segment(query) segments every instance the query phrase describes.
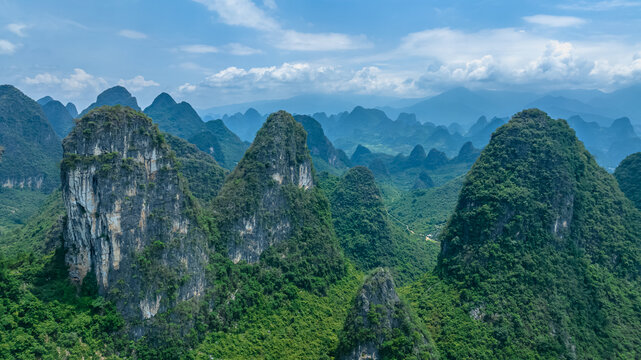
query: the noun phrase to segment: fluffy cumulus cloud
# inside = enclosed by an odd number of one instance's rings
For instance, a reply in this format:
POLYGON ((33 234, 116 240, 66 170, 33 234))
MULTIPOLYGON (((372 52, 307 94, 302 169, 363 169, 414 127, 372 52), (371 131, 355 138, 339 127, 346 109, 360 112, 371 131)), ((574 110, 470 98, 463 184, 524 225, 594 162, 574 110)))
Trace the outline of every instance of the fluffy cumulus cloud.
POLYGON ((156 87, 160 85, 152 80, 146 80, 142 75, 138 75, 133 78, 126 80, 120 79, 117 84, 125 87, 132 91, 138 91, 148 87, 156 87))
POLYGON ((50 73, 41 73, 31 77, 27 77, 23 79, 25 84, 47 89, 60 89, 69 94, 75 94, 87 90, 97 91, 107 85, 107 83, 103 78, 94 76, 79 68, 75 68, 72 74, 63 77, 59 77, 50 73))
MULTIPOLYGON (((228 25, 245 27, 262 31, 273 46, 281 49, 297 51, 334 51, 358 49, 371 46, 364 35, 357 36, 335 33, 307 33, 284 28, 272 17, 250 0, 192 0, 206 6, 208 10, 218 13, 219 20, 228 25)), ((276 9, 276 3, 272 0, 262 2, 267 9, 276 9)))
POLYGON ((610 88, 633 82, 638 76, 639 60, 632 55, 635 47, 620 41, 562 41, 523 30, 510 28, 481 30, 477 32, 466 32, 445 28, 438 28, 410 34, 403 39, 398 49, 390 57, 398 59, 401 55, 424 59, 428 65, 421 75, 417 77, 416 89, 422 90, 436 89, 440 90, 455 86, 506 88, 515 86, 532 87, 540 89, 548 89, 565 87, 610 88))
POLYGON ((8 40, 0 39, 0 54, 8 55, 12 54, 16 51, 17 47, 16 45, 9 41, 8 40))
POLYGON ((125 29, 122 30, 118 32, 118 36, 119 35, 123 37, 131 39, 138 40, 146 39, 148 36, 145 34, 141 32, 133 30, 125 29))
POLYGON ((303 93, 321 93, 350 92, 362 94, 372 94, 383 93, 401 96, 414 93, 412 81, 401 75, 386 73, 376 66, 368 66, 353 70, 327 65, 298 62, 296 63, 284 63, 278 66, 247 68, 229 67, 207 77, 199 85, 185 84, 178 90, 184 92, 193 92, 199 87, 223 92, 227 95, 240 94, 254 94, 259 96, 267 94, 282 96, 291 96, 303 93))

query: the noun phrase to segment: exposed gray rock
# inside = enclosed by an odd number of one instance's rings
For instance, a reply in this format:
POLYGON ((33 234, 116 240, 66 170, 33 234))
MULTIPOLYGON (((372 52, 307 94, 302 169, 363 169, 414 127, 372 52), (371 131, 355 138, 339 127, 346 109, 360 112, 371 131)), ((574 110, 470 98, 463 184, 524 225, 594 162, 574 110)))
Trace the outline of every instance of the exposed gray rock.
POLYGON ((133 329, 136 336, 144 334, 144 321, 173 307, 178 303, 201 295, 206 287, 204 272, 208 260, 206 241, 191 212, 191 204, 177 171, 173 153, 156 127, 147 116, 128 108, 118 106, 97 108, 82 118, 63 143, 65 155, 61 171, 63 198, 67 214, 64 235, 66 258, 71 279, 76 282, 96 281, 99 293, 114 301, 128 323, 137 324, 133 329))
POLYGON ((257 262, 262 252, 268 248, 290 237, 292 228, 291 214, 287 211, 291 208, 284 189, 290 186, 305 190, 311 189, 314 185, 314 173, 310 156, 306 144, 306 134, 302 126, 288 113, 281 111, 270 116, 257 134, 255 140, 238 165, 227 179, 219 197, 217 208, 223 218, 221 229, 227 242, 228 256, 236 263, 243 261, 251 263, 257 262))

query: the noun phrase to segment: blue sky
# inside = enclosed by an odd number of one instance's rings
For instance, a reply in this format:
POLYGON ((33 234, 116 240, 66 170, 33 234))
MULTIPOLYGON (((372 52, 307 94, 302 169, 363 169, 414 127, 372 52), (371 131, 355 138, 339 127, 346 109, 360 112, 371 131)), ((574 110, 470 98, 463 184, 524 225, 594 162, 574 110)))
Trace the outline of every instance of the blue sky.
POLYGON ((90 0, 0 0, 0 82, 13 84, 35 99, 48 94, 62 101, 74 101, 82 108, 90 103, 100 91, 117 84, 125 85, 145 107, 162 90, 200 107, 267 99, 283 98, 306 93, 359 94, 407 98, 429 96, 457 86, 485 89, 509 89, 542 92, 559 88, 612 90, 641 82, 641 1, 623 0, 584 1, 497 1, 263 0, 177 0, 173 1, 129 0, 94 1, 90 0))

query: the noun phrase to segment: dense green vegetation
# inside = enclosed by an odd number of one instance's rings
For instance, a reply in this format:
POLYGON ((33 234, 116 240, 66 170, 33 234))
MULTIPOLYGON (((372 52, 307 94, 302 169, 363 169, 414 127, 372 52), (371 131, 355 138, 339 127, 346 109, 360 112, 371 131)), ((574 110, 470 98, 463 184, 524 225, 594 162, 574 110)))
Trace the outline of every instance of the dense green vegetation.
POLYGON ((379 190, 375 182, 373 173, 365 167, 353 167, 338 181, 331 184, 329 180, 324 180, 324 188, 332 188, 330 196, 334 226, 342 247, 347 257, 351 259, 359 269, 368 270, 382 266, 392 268, 398 280, 402 283, 416 278, 433 267, 438 251, 438 245, 419 237, 411 236, 408 232, 396 227, 390 220, 379 190))
POLYGON ((60 183, 58 165, 62 155, 60 140, 49 123, 39 104, 26 96, 13 86, 3 84, 0 88, 0 149, 0 187, 0 236, 8 231, 25 223, 43 204, 47 194, 51 193, 60 183))
POLYGON ((167 142, 175 153, 179 164, 179 169, 181 173, 188 181, 191 193, 204 203, 211 201, 218 193, 224 181, 227 171, 218 165, 212 157, 200 151, 197 147, 182 139, 166 133, 164 136, 167 142))
MULTIPOLYGON (((481 156, 471 143, 459 144, 471 135, 453 137, 442 128, 417 125, 405 114, 395 122, 362 108, 325 121, 339 134, 338 119, 353 127, 363 120, 375 122, 367 144, 376 150, 408 149, 412 128, 447 146, 448 154, 460 147, 459 155, 451 159, 439 151, 416 145, 408 156, 380 154, 358 146, 352 160, 362 165, 344 172, 349 161, 326 137, 318 121, 281 112, 269 117, 249 148, 218 119, 204 124, 188 104, 191 122, 180 122, 183 115, 171 112, 177 105, 166 93, 155 100, 172 106, 157 109, 154 120, 195 144, 159 131, 148 117, 142 130, 174 160, 188 215, 197 224, 192 233, 171 243, 156 240, 138 251, 132 264, 159 290, 175 298, 179 286, 191 278, 177 275, 184 264, 171 268, 156 265, 170 250, 192 246, 208 260, 202 271, 205 286, 197 297, 160 312, 146 326, 155 327, 140 338, 131 331, 143 321, 129 321, 116 309, 118 292, 129 289, 124 282, 113 286, 105 299, 98 295, 98 284, 89 276, 81 286, 71 285, 64 259, 62 228, 65 210, 56 182, 48 183, 45 191, 0 188, 0 358, 211 359, 281 358, 286 359, 330 359, 347 354, 359 344, 374 343, 382 359, 558 359, 637 358, 641 350, 641 213, 631 205, 640 203, 641 154, 632 154, 621 163, 614 177, 598 166, 564 120, 553 120, 538 110, 523 111, 497 130, 481 156), (229 248, 242 245, 241 233, 281 227, 288 230, 269 239, 257 262, 231 261, 229 248), (363 274, 382 266, 389 268, 387 279, 374 281, 363 274), (406 138, 394 142, 384 133, 399 123, 406 138), (225 166, 234 169, 229 175, 213 158, 225 166), (400 285, 397 298, 393 282, 400 285)), ((32 101, 11 87, 0 87, 0 170, 21 176, 34 169, 59 179, 55 150, 48 160, 34 143, 59 144, 59 140, 32 101)), ((132 169, 134 160, 117 158, 115 152, 92 156, 67 156, 62 169, 99 161, 102 176, 132 169)), ((105 112, 105 124, 92 123, 91 116, 78 120, 78 141, 120 125, 121 114, 135 111, 119 106, 105 112)), ((497 126, 498 121, 479 120, 476 138, 481 138, 497 126)), ((108 97, 131 102, 131 96, 117 89, 108 97)), ((246 116, 254 124, 263 118, 254 111, 246 116)))
MULTIPOLYGON (((330 286, 326 291, 326 295, 322 296, 287 285, 274 292, 272 296, 266 296, 258 287, 255 292, 247 293, 247 300, 240 300, 237 292, 232 302, 247 301, 251 303, 235 305, 239 318, 234 326, 222 331, 211 332, 205 339, 192 353, 198 359, 222 358, 229 359, 265 358, 298 359, 330 359, 331 351, 339 344, 338 332, 343 325, 353 296, 361 281, 362 275, 351 268, 343 278, 330 286)), ((265 291, 271 288, 269 282, 279 279, 275 277, 270 279, 262 278, 247 279, 250 283, 236 289, 244 291, 252 284, 263 283, 265 291)))
POLYGON ((390 272, 386 269, 378 268, 367 277, 355 297, 350 311, 345 321, 345 325, 339 334, 340 342, 336 351, 336 358, 342 359, 364 358, 363 353, 374 358, 378 357, 390 360, 401 360, 438 359, 438 353, 427 331, 424 326, 405 302, 399 298, 390 272))
POLYGON ((397 197, 387 203, 390 215, 398 222, 405 225, 410 229, 418 236, 428 236, 434 240, 445 225, 456 206, 460 190, 463 185, 464 176, 462 176, 449 181, 442 186, 425 189, 419 189, 403 192, 397 197))
MULTIPOLYGON (((613 176, 598 166, 591 155, 585 150, 565 121, 551 119, 538 110, 528 110, 514 116, 508 124, 498 129, 467 177, 454 214, 441 236, 443 243, 437 271, 442 279, 459 291, 463 309, 473 317, 489 326, 495 347, 486 349, 484 344, 469 351, 488 354, 490 358, 593 358, 632 357, 641 350, 641 315, 638 305, 641 295, 639 289, 641 250, 638 240, 641 235, 641 215, 623 197, 613 176)), ((458 332, 455 326, 434 337, 451 339, 450 331, 458 332)))
POLYGON ((30 254, 0 259, 0 357, 4 359, 37 359, 82 358, 116 358, 115 349, 125 349, 129 341, 117 331, 123 326, 123 321, 112 305, 96 295, 90 285, 77 290, 68 280, 68 274, 63 258, 63 253, 60 249, 46 256, 30 254))
POLYGON ((47 197, 43 204, 28 220, 23 226, 17 227, 11 231, 0 233, 0 254, 10 259, 22 253, 29 253, 34 252, 38 254, 43 254, 49 252, 60 245, 60 236, 64 212, 64 208, 60 191, 56 191, 47 197))
POLYGON ((641 153, 635 153, 628 156, 619 164, 614 173, 620 188, 623 192, 635 205, 639 209, 641 209, 641 153))

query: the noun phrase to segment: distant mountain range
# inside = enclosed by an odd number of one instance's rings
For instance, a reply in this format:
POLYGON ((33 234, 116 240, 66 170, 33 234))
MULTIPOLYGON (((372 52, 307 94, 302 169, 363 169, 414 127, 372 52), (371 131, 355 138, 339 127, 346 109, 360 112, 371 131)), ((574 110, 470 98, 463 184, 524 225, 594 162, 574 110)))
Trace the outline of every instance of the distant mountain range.
POLYGON ((303 95, 285 99, 253 102, 214 107, 198 110, 202 117, 222 118, 226 114, 242 113, 251 107, 261 113, 269 113, 283 108, 298 114, 312 114, 317 112, 338 113, 350 110, 357 106, 380 109, 393 119, 404 112, 415 114, 418 121, 446 125, 457 123, 468 126, 481 116, 494 117, 507 117, 525 108, 535 107, 547 112, 554 118, 567 118, 577 115, 588 121, 593 121, 603 125, 608 125, 615 119, 627 116, 636 127, 641 126, 641 106, 637 105, 641 97, 641 86, 637 85, 608 93, 597 90, 559 90, 546 93, 537 93, 510 91, 472 90, 464 88, 455 88, 437 95, 421 99, 399 99, 373 96, 313 95, 303 95))

